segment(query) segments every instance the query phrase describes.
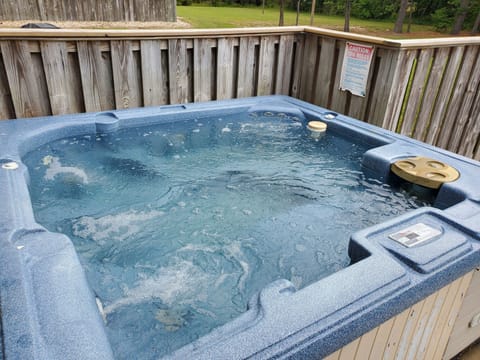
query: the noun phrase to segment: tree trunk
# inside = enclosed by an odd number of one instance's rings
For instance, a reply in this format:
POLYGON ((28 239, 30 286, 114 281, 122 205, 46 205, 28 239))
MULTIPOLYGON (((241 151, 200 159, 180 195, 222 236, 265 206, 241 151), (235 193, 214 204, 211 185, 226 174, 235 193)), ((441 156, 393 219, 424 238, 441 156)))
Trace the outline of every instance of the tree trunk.
POLYGON ((480 11, 479 14, 478 14, 472 29, 472 34, 476 34, 480 32, 480 11))
POLYGON ((345 17, 344 28, 344 32, 349 32, 350 19, 351 7, 351 0, 346 0, 345 5, 345 17))
POLYGON ((280 0, 280 13, 279 22, 279 26, 283 26, 284 24, 284 8, 285 0, 280 0))
POLYGON ((455 18, 455 19, 451 34, 458 34, 462 30, 463 26, 468 10, 469 4, 469 0, 460 0, 460 4, 459 9, 455 18))
POLYGON ((301 0, 297 0, 296 13, 296 26, 298 26, 299 22, 299 20, 300 6, 301 0))
POLYGON ((403 25, 405 19, 407 7, 408 7, 408 0, 401 0, 400 2, 400 6, 396 21, 394 27, 393 31, 396 33, 402 33, 403 25))
POLYGON ((412 7, 411 5, 410 8, 408 19, 407 33, 410 33, 411 32, 412 16, 413 12, 412 7))
POLYGON ((314 20, 315 10, 316 4, 316 0, 312 0, 311 12, 310 21, 310 26, 313 26, 314 20))

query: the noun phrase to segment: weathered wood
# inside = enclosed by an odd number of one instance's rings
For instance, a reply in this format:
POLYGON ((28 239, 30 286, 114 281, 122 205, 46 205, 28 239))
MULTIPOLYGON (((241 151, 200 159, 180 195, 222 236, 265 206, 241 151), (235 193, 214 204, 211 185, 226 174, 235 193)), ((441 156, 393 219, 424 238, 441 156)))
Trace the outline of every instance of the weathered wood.
POLYGON ((177 40, 168 40, 169 48, 169 77, 170 97, 170 101, 172 104, 183 103, 188 103, 188 64, 187 55, 186 40, 181 39, 177 40))
POLYGON ((31 117, 51 114, 48 104, 43 97, 48 97, 47 93, 42 91, 42 85, 35 72, 35 68, 32 56, 28 50, 28 43, 24 41, 0 41, 0 47, 2 52, 3 60, 12 97, 16 117, 31 117))
MULTIPOLYGON (((373 360, 382 359, 386 360, 401 359, 441 359, 447 344, 448 337, 451 332, 453 322, 459 313, 466 292, 472 278, 473 272, 470 272, 424 299, 397 315, 364 334, 325 358, 333 360, 373 360)), ((478 295, 478 286, 474 293, 478 295)), ((478 301, 474 306, 478 309, 478 301)))
MULTIPOLYGON (((379 59, 378 71, 373 82, 369 113, 365 118, 370 123, 378 126, 382 126, 384 121, 388 118, 386 114, 389 103, 389 97, 393 84, 393 78, 395 74, 395 67, 398 60, 399 53, 389 49, 379 49, 376 55, 379 59)), ((392 98, 392 101, 397 101, 392 98)))
POLYGON ((142 93, 140 89, 140 83, 138 76, 138 71, 140 67, 135 58, 131 45, 131 41, 126 40, 122 41, 112 41, 111 44, 112 63, 114 86, 115 101, 117 110, 142 106, 143 102, 142 97, 142 93))
POLYGON ((212 49, 216 45, 214 40, 208 39, 194 39, 194 81, 194 102, 213 100, 214 96, 212 82, 214 70, 213 66, 212 49))
POLYGON ((335 73, 334 63, 335 53, 335 39, 327 38, 323 38, 321 41, 321 50, 316 81, 314 85, 314 98, 313 102, 318 105, 325 107, 327 107, 331 89, 334 80, 333 77, 335 73))
MULTIPOLYGON (((461 153, 476 156, 479 141, 473 109, 479 78, 478 57, 480 42, 473 38, 464 52, 460 46, 457 50, 450 42, 431 40, 439 46, 420 50, 407 41, 371 39, 371 44, 376 44, 376 54, 368 81, 366 98, 359 98, 338 90, 345 39, 354 39, 349 36, 329 31, 325 32, 305 27, 284 27, 280 28, 169 31, 143 30, 45 30, 40 33, 36 30, 0 30, 0 36, 14 43, 22 42, 22 61, 31 62, 27 73, 37 84, 28 87, 29 96, 18 96, 19 88, 13 80, 16 69, 7 68, 18 60, 19 55, 6 56, 3 86, 0 93, 4 100, 0 100, 0 117, 17 117, 21 115, 8 110, 30 106, 31 102, 42 109, 34 112, 20 110, 23 116, 40 115, 78 111, 97 111, 134 106, 151 105, 250 96, 275 93, 286 94, 324 106, 336 111, 419 138, 461 153), (35 40, 21 42, 22 37, 35 40)), ((56 12, 93 11, 72 0, 57 8, 56 12)), ((357 35, 359 42, 369 43, 370 38, 357 35)), ((103 11, 110 11, 111 4, 99 4, 103 11)), ((49 7, 56 0, 43 0, 49 7)), ((458 38, 457 43, 463 46, 464 40, 458 38)))
POLYGON ((438 327, 440 319, 441 313, 442 308, 445 302, 446 298, 448 294, 448 287, 443 287, 437 294, 435 301, 432 306, 429 315, 428 321, 425 326, 423 335, 419 342, 419 346, 417 352, 417 358, 426 358, 426 354, 429 348, 436 346, 436 342, 432 341, 434 338, 435 331, 438 327))
POLYGON ((388 98, 384 121, 382 127, 390 130, 395 131, 401 113, 403 97, 407 88, 415 55, 415 51, 411 50, 400 51, 396 65, 395 72, 393 76, 389 97, 388 98))
POLYGON ((290 95, 297 98, 301 98, 302 90, 302 85, 301 81, 303 76, 303 69, 304 54, 305 40, 305 36, 296 36, 295 50, 294 61, 295 66, 294 66, 292 78, 291 83, 292 82, 290 95))
POLYGON ((313 96, 315 79, 317 71, 318 40, 318 37, 308 34, 306 36, 303 57, 303 64, 301 65, 303 68, 302 73, 301 86, 300 99, 307 101, 312 101, 313 96))
POLYGON ((79 63, 85 108, 87 112, 110 110, 115 108, 115 98, 113 88, 113 78, 110 52, 102 51, 104 43, 96 41, 92 42, 80 41, 77 43, 79 63))
MULTIPOLYGON (((477 91, 476 96, 471 109, 470 115, 468 116, 464 131, 463 138, 458 149, 458 152, 466 156, 472 157, 477 160, 480 160, 480 148, 479 144, 480 128, 480 91, 477 91)), ((461 129, 456 129, 454 134, 461 131, 461 129)))
POLYGON ((376 337, 369 356, 372 359, 380 359, 384 356, 386 347, 388 342, 391 331, 395 322, 395 317, 388 320, 379 326, 376 337))
POLYGON ((433 358, 440 359, 443 355, 445 351, 447 344, 448 340, 453 329, 454 323, 457 317, 461 307, 467 290, 473 276, 473 272, 471 272, 461 278, 460 286, 449 312, 444 315, 447 319, 440 336, 438 342, 435 347, 436 351, 433 358))
POLYGON ((439 90, 444 73, 445 68, 447 64, 450 50, 449 48, 439 48, 434 57, 432 67, 426 85, 422 106, 418 115, 417 122, 413 135, 417 139, 423 141, 426 137, 429 129, 430 121, 436 101, 439 90))
POLYGON ((347 92, 340 89, 340 85, 341 71, 343 63, 344 56, 345 50, 345 42, 341 42, 337 41, 337 62, 336 66, 335 77, 332 92, 332 98, 329 107, 332 110, 344 114, 346 113, 347 92))
POLYGON ((254 96, 256 93, 255 83, 257 71, 257 64, 258 62, 255 49, 260 40, 256 37, 240 37, 239 54, 239 59, 242 59, 239 63, 238 74, 237 97, 241 98, 244 97, 254 96))
MULTIPOLYGON (((411 337, 408 346, 408 350, 406 358, 414 359, 416 355, 419 348, 420 342, 424 334, 426 329, 426 325, 431 314, 432 308, 438 294, 438 292, 427 297, 423 302, 422 310, 419 314, 418 320, 416 326, 414 330, 414 336, 411 337)), ((427 336, 430 334, 426 334, 427 336)))
POLYGON ((420 52, 416 64, 415 73, 410 92, 408 102, 399 132, 404 135, 412 136, 415 126, 416 121, 422 102, 426 81, 429 75, 429 70, 431 66, 431 62, 433 57, 433 49, 427 49, 420 52))
POLYGON ((405 359, 408 351, 409 346, 411 339, 414 335, 414 331, 419 318, 420 313, 423 306, 423 300, 411 307, 411 308, 406 322, 402 332, 402 335, 398 344, 397 351, 395 357, 398 359, 405 359))
POLYGON ((15 20, 67 21, 176 21, 176 2, 171 0, 117 0, 113 1, 73 0, 0 0, 0 20, 10 21, 15 20))
POLYGON ((290 82, 292 75, 292 69, 294 58, 293 60, 294 42, 295 40, 294 35, 281 35, 279 42, 278 58, 276 75, 275 84, 275 94, 289 95, 290 89, 290 82))
POLYGON ((41 52, 44 68, 50 101, 51 110, 53 115, 61 114, 74 113, 83 111, 83 99, 78 93, 79 88, 75 87, 76 78, 72 72, 70 67, 68 54, 65 42, 55 42, 47 41, 41 43, 41 52))
POLYGON ((262 37, 260 42, 259 69, 258 81, 257 90, 257 95, 269 95, 273 93, 274 85, 275 62, 277 59, 275 52, 275 45, 276 39, 271 37, 262 37))
POLYGON ((470 327, 469 325, 471 320, 480 310, 480 303, 478 300, 480 297, 480 269, 476 269, 473 275, 472 280, 468 289, 460 312, 457 318, 444 355, 444 358, 449 359, 455 356, 473 342, 480 337, 480 327, 470 327))
POLYGON ((433 109, 428 133, 425 139, 428 143, 436 145, 436 141, 442 130, 445 117, 450 101, 451 97, 456 86, 456 81, 459 70, 465 49, 464 47, 457 47, 451 50, 450 58, 444 73, 441 86, 438 92, 435 106, 433 109))
POLYGON ((471 110, 474 103, 474 99, 478 92, 480 81, 480 60, 478 56, 480 53, 480 47, 470 48, 464 63, 462 67, 462 71, 459 76, 459 92, 463 86, 466 89, 458 95, 454 95, 452 101, 451 110, 447 115, 449 121, 451 125, 446 125, 444 130, 450 135, 448 146, 452 151, 458 151, 463 154, 472 153, 472 151, 477 139, 472 138, 472 129, 471 125, 466 125, 469 123, 468 119, 471 118, 472 111, 471 110), (459 104, 457 108, 454 104, 459 104), (466 85, 461 84, 466 82, 466 85))
POLYGON ((148 106, 168 104, 169 103, 168 94, 168 68, 162 56, 162 47, 161 43, 166 41, 164 40, 142 40, 140 44, 141 50, 141 57, 142 79, 144 106, 148 106))
POLYGON ((0 56, 0 120, 11 119, 15 117, 15 114, 13 106, 12 99, 9 88, 8 83, 7 76, 5 70, 3 59, 0 56))
POLYGON ((411 308, 409 308, 393 318, 393 326, 388 337, 386 345, 384 349, 383 359, 387 360, 394 359, 406 324, 410 316, 411 308))
POLYGON ((231 38, 220 38, 217 43, 217 88, 216 99, 230 99, 235 97, 236 88, 234 72, 234 48, 233 50, 234 43, 231 38))

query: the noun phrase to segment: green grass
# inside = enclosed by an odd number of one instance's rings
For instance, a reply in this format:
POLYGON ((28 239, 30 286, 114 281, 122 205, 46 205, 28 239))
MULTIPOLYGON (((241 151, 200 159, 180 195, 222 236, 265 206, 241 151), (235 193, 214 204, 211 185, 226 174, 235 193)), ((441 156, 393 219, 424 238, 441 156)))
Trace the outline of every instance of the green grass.
MULTIPOLYGON (((261 7, 256 8, 248 7, 217 7, 195 6, 177 6, 177 15, 187 22, 191 24, 193 28, 224 28, 247 27, 272 26, 277 26, 279 19, 279 10, 276 8, 265 8, 263 14, 261 7)), ((350 23, 351 31, 354 32, 377 34, 384 36, 393 29, 393 22, 389 21, 378 21, 357 19, 353 18, 350 23)), ((344 19, 340 16, 315 15, 314 26, 332 28, 339 30, 343 30, 344 19)), ((284 17, 285 25, 295 25, 296 17, 296 12, 286 9, 284 17)), ((417 32, 431 32, 433 27, 424 25, 412 25, 412 33, 417 32)), ((301 13, 299 19, 299 25, 310 25, 310 13, 301 13)), ((398 37, 393 34, 392 37, 398 37)))

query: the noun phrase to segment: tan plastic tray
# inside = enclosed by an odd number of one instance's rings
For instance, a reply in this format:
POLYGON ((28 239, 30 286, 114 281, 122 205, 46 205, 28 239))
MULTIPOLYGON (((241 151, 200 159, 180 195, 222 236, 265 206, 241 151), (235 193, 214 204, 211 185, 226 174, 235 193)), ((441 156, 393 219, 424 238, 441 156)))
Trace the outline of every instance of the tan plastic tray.
POLYGON ((392 172, 401 178, 412 183, 433 189, 438 189, 443 183, 455 181, 460 175, 456 169, 444 163, 437 160, 425 157, 412 157, 399 160, 392 164, 391 167, 392 172))

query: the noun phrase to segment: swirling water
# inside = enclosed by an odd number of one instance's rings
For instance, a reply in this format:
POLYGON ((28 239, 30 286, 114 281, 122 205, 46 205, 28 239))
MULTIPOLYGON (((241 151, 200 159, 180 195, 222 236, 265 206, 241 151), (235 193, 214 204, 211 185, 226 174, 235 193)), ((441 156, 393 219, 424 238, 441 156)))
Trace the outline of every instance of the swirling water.
POLYGON ((280 278, 288 279, 299 289, 347 266, 349 262, 347 251, 349 236, 352 232, 426 204, 402 191, 365 177, 360 168, 361 156, 368 148, 330 132, 318 141, 311 138, 302 123, 281 115, 274 117, 269 114, 232 115, 221 118, 203 118, 120 130, 114 133, 82 136, 55 141, 27 154, 24 160, 28 166, 31 178, 30 191, 37 221, 50 230, 65 233, 72 239, 86 272, 90 285, 103 306, 107 331, 116 357, 120 359, 153 359, 169 353, 234 318, 246 310, 248 300, 269 283, 280 278))

